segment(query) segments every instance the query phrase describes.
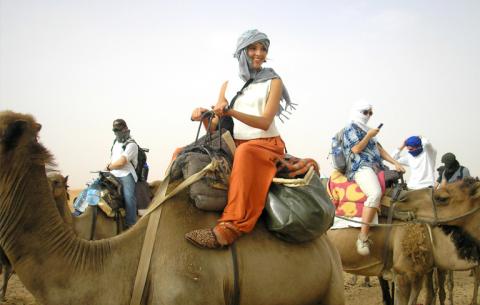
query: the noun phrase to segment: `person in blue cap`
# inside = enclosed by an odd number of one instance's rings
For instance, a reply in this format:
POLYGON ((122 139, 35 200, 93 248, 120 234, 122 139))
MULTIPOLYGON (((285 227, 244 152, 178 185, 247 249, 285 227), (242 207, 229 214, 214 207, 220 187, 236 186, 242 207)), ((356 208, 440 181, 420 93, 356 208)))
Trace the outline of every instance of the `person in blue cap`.
POLYGON ((408 188, 413 190, 418 189, 432 187, 435 185, 435 163, 437 152, 428 139, 421 136, 411 136, 404 140, 401 146, 392 153, 393 158, 401 164, 410 167, 410 175, 407 184, 408 188))

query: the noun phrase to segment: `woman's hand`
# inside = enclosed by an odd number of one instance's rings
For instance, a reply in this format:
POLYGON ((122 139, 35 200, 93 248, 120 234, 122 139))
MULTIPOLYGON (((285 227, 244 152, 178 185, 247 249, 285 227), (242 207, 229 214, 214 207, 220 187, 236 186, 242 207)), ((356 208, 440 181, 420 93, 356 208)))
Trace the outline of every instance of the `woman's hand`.
POLYGON ((213 108, 213 110, 217 116, 221 117, 222 116, 226 114, 224 110, 228 106, 228 102, 224 99, 220 99, 217 103, 213 108))
POLYGON ((373 128, 368 131, 366 136, 370 139, 374 137, 379 133, 380 129, 376 128, 373 128))
POLYGON ((207 111, 208 111, 208 109, 200 107, 196 108, 195 108, 192 113, 191 118, 192 121, 198 121, 200 120, 203 113, 207 111))
POLYGON ((405 169, 399 162, 395 162, 394 164, 395 168, 396 171, 400 172, 405 173, 406 170, 405 169))

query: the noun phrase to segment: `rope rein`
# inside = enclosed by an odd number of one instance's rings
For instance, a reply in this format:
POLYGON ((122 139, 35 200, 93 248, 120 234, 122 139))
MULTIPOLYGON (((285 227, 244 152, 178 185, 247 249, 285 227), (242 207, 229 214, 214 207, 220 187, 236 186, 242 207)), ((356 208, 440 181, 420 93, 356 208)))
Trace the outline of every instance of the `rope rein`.
MULTIPOLYGON (((435 218, 414 219, 405 221, 401 223, 384 224, 380 224, 368 223, 362 221, 354 220, 350 218, 336 215, 335 217, 351 222, 370 226, 371 227, 382 227, 397 226, 401 226, 409 224, 426 224, 434 226, 450 222, 464 218, 479 211, 480 210, 480 206, 477 207, 465 213, 460 215, 442 219, 438 219, 436 216, 436 210, 435 201, 432 196, 432 202, 435 218)), ((408 212, 413 214, 411 215, 414 216, 413 212, 408 212)))

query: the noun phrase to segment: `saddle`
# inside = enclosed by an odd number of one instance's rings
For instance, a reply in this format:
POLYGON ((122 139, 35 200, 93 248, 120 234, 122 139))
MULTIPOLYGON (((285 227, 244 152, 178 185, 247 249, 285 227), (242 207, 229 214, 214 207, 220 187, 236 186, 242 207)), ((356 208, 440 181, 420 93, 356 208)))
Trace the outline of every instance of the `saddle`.
POLYGON ((78 216, 84 212, 88 206, 97 206, 104 212, 106 216, 114 218, 117 215, 125 216, 124 204, 122 196, 122 187, 119 181, 109 172, 99 172, 99 177, 90 184, 80 194, 75 200, 73 205, 75 209, 74 215, 78 216))
MULTIPOLYGON (((348 217, 361 217, 366 196, 357 184, 353 181, 349 181, 343 174, 338 171, 333 171, 328 182, 328 191, 332 201, 336 207, 336 215, 348 217)), ((379 217, 387 217, 389 209, 393 202, 398 201, 403 201, 407 199, 409 191, 407 191, 406 186, 401 175, 393 171, 383 171, 378 174, 378 178, 381 186, 383 194, 379 211, 379 217)), ((394 211, 393 218, 405 221, 413 218, 410 213, 394 211)))

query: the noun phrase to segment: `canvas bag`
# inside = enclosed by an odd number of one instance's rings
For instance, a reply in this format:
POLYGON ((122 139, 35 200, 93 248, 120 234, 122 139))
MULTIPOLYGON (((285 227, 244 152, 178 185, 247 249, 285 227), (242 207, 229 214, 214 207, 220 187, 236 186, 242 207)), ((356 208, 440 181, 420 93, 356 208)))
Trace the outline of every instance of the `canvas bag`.
POLYGON ((172 165, 170 173, 172 180, 181 178, 186 179, 200 171, 215 159, 216 166, 213 170, 209 171, 198 181, 189 186, 189 194, 195 206, 200 209, 208 211, 221 211, 226 206, 227 200, 228 182, 233 161, 234 143, 229 131, 221 128, 211 133, 207 127, 207 134, 199 139, 199 134, 202 124, 204 118, 208 116, 210 123, 214 112, 209 112, 203 113, 197 133, 196 140, 191 144, 183 148, 181 153, 177 157, 172 165))
POLYGON ((266 219, 266 224, 268 229, 281 239, 289 242, 298 243, 310 241, 318 237, 327 231, 333 224, 335 213, 335 208, 324 186, 321 182, 319 175, 311 168, 303 179, 284 179, 284 183, 273 183, 270 187, 265 207, 266 219), (298 186, 295 180, 303 180, 303 185, 298 186), (289 185, 288 180, 294 180, 289 185))

